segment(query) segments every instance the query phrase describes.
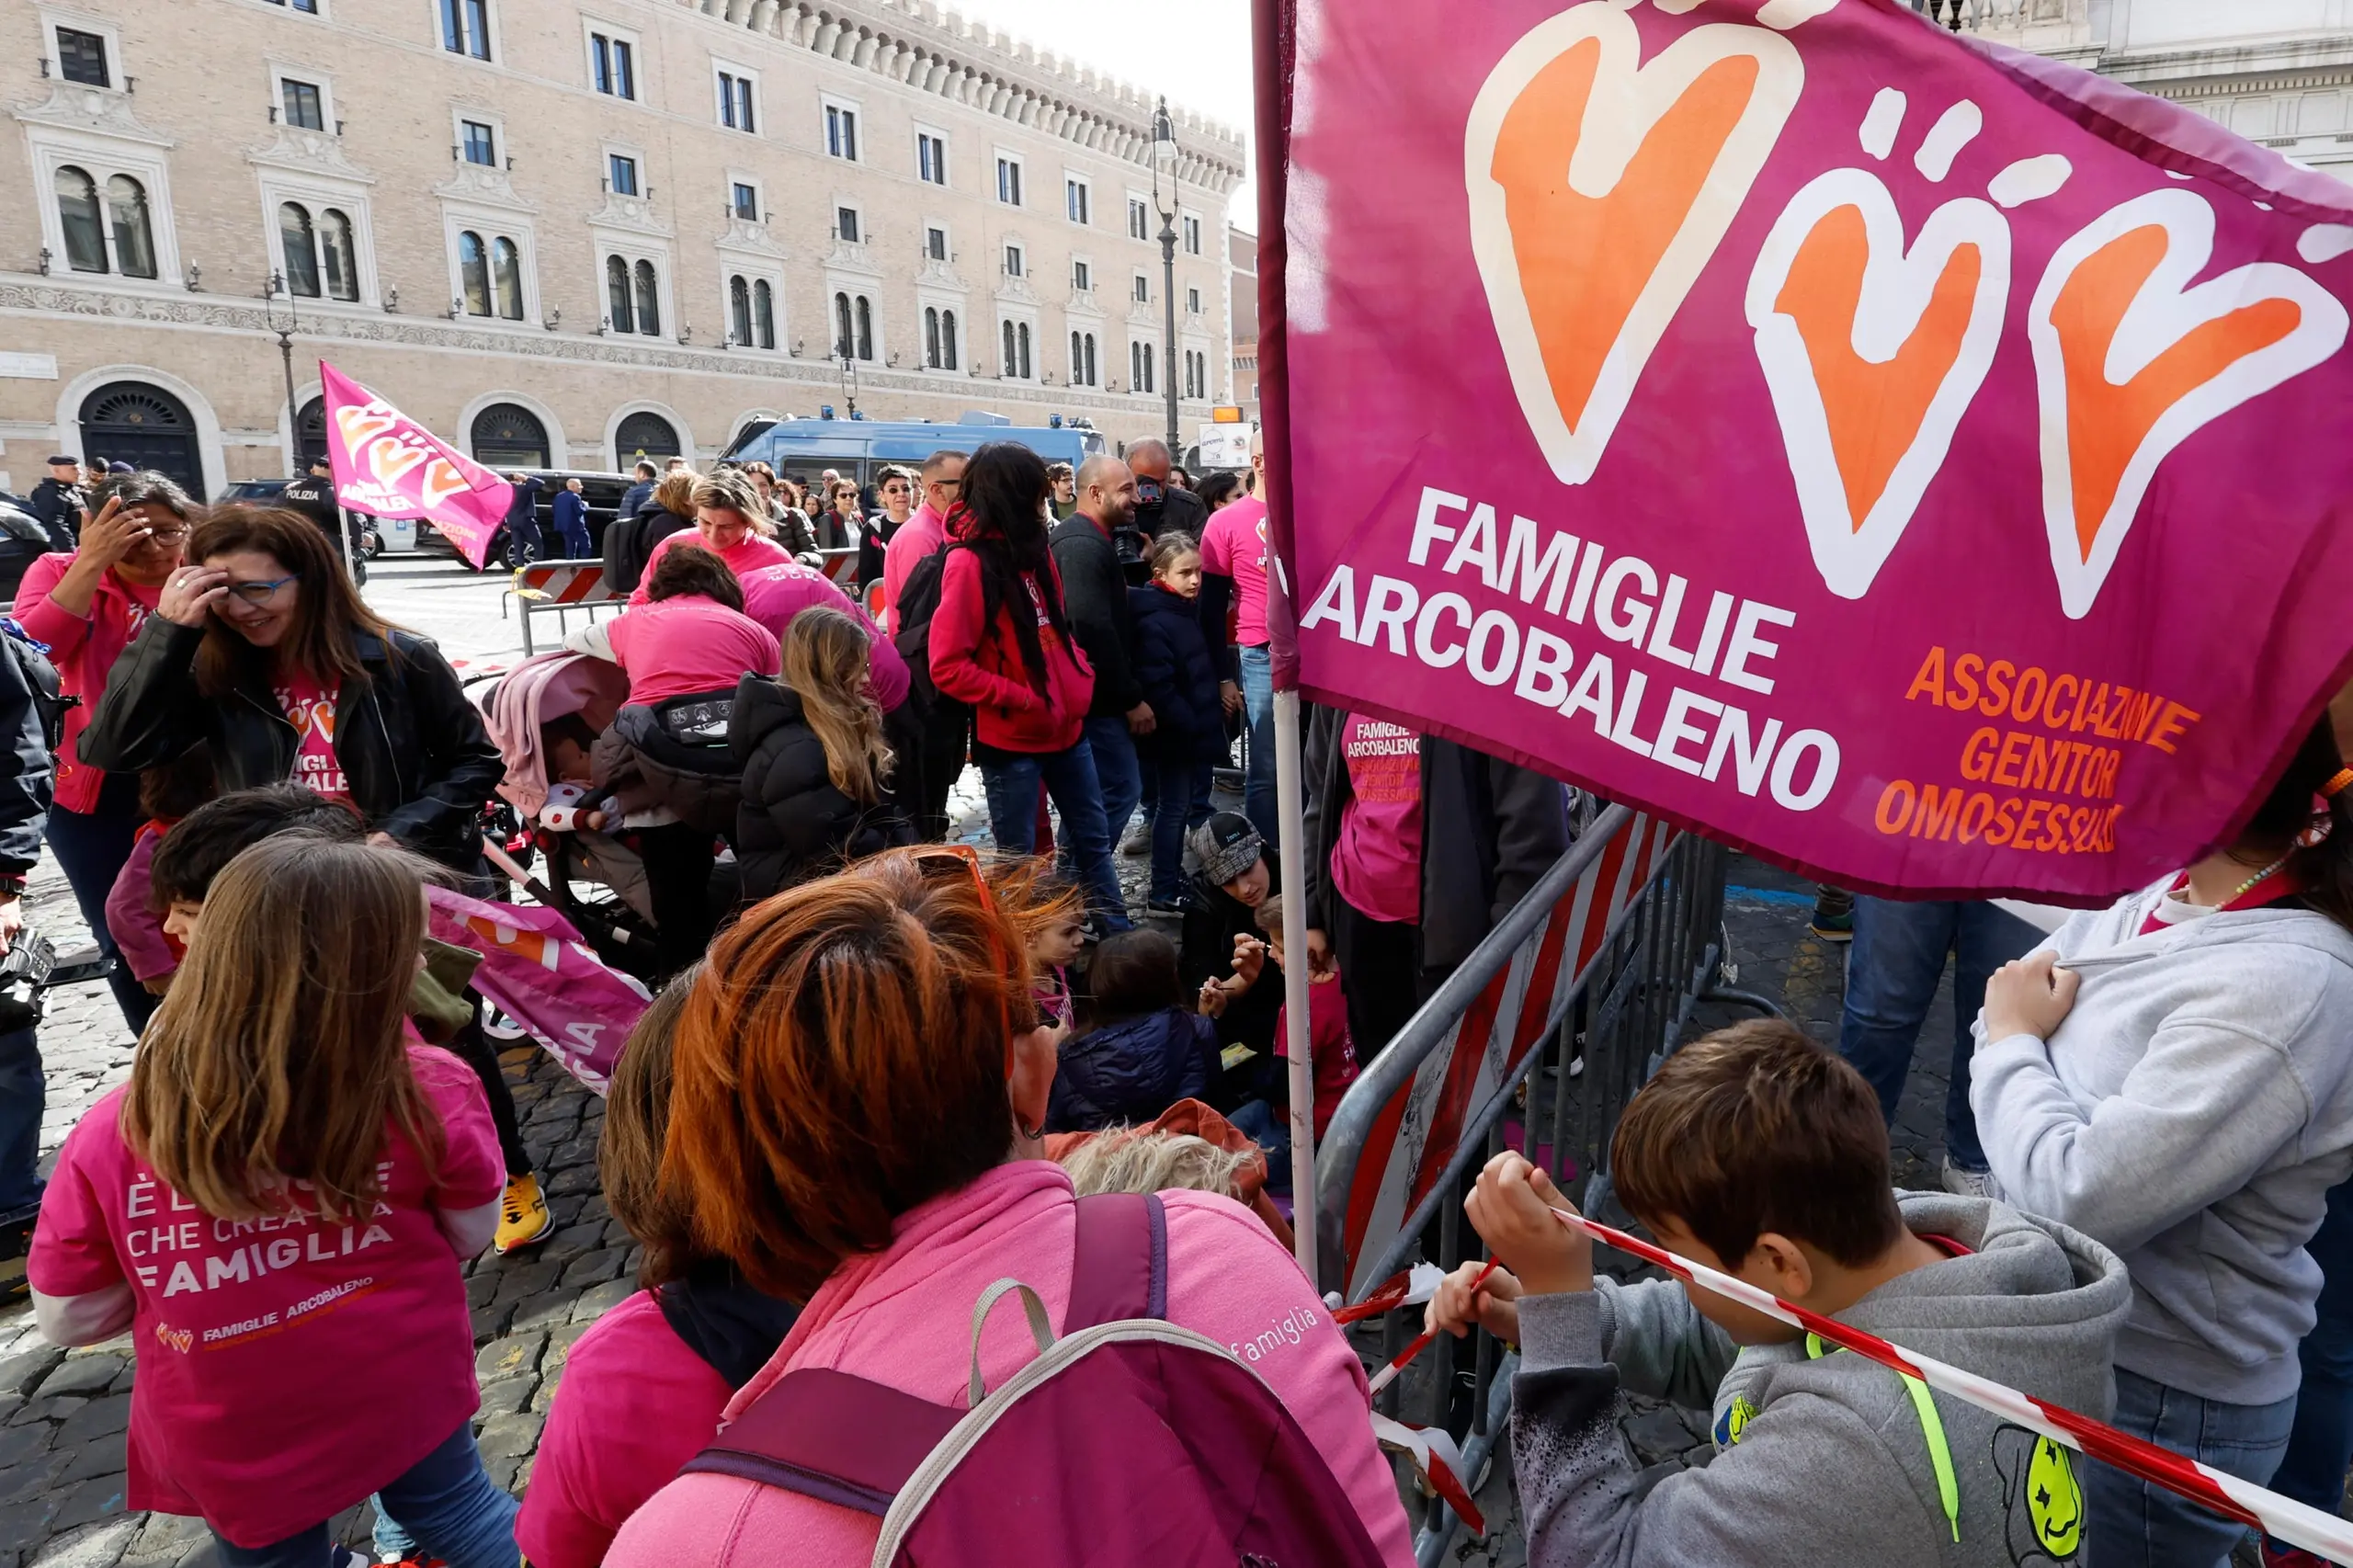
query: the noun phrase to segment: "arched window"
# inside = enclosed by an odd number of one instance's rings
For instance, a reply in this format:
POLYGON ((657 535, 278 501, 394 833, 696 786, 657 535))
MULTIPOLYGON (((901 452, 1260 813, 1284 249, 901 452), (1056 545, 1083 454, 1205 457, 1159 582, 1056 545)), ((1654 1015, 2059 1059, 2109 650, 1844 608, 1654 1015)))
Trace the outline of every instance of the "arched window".
POLYGON ((53 178, 69 267, 75 271, 104 273, 108 270, 102 220, 96 183, 85 170, 68 165, 58 168, 53 178))
POLYGON ((777 346, 773 292, 770 283, 764 279, 754 282, 753 291, 755 322, 758 347, 772 351, 777 346))
POLYGON ((859 359, 871 362, 875 358, 870 301, 860 295, 855 301, 857 334, 857 356, 859 359))
POLYGON ((316 299, 322 292, 317 251, 312 218, 306 209, 296 202, 281 203, 278 213, 284 266, 284 281, 290 294, 316 299))
POLYGON ((329 209, 321 213, 318 229, 325 291, 331 297, 340 301, 356 301, 359 296, 353 229, 349 218, 340 210, 329 209))
POLYGON ((301 408, 296 428, 297 472, 306 470, 310 462, 324 460, 326 453, 324 406, 323 398, 313 398, 301 408))
POLYGON ((635 265, 634 277, 639 329, 644 335, 658 336, 662 332, 657 276, 653 262, 640 259, 635 265))
POLYGON ((112 223, 117 266, 124 276, 153 279, 158 274, 146 194, 140 182, 127 175, 116 175, 108 183, 108 206, 112 223))
POLYGON ((459 256, 465 309, 470 315, 488 317, 492 312, 488 253, 480 235, 467 230, 459 235, 459 256))
POLYGON ((1131 342, 1131 391, 1141 392, 1144 390, 1144 369, 1142 346, 1139 343, 1131 342))
POLYGON ((507 320, 524 320, 524 301, 518 248, 513 241, 502 236, 495 240, 493 247, 494 271, 499 314, 507 320))
POLYGON ((1016 347, 1015 324, 1009 321, 1001 322, 1000 361, 1000 377, 1011 377, 1015 372, 1016 347))
POLYGON ((1097 347, 1095 335, 1087 334, 1086 340, 1086 383, 1091 386, 1098 385, 1097 347))
POLYGON ((753 335, 750 289, 746 278, 740 275, 733 275, 729 281, 729 297, 731 322, 734 340, 737 345, 748 347, 752 344, 753 335))
POLYGON ((1029 380, 1032 376, 1031 335, 1030 327, 1026 324, 1019 324, 1017 330, 1017 375, 1019 379, 1029 380))
POLYGON ((607 274, 610 324, 612 330, 625 335, 635 332, 629 267, 624 259, 616 256, 608 257, 607 274))
POLYGON ((926 307, 924 315, 926 368, 944 369, 941 354, 939 324, 939 312, 936 307, 926 307))
POLYGON ((626 468, 642 459, 658 459, 682 455, 682 447, 675 427, 661 415, 642 411, 626 415, 619 424, 615 435, 618 466, 626 468))
POLYGON ((517 469, 543 469, 549 467, 551 444, 543 423, 529 411, 514 403, 494 403, 483 409, 472 422, 470 439, 476 460, 502 472, 517 469))
POLYGON ((958 323, 956 313, 952 309, 941 312, 942 361, 942 368, 952 370, 959 368, 958 323))
POLYGON ((837 292, 834 298, 836 334, 835 344, 835 358, 847 358, 852 355, 854 344, 852 324, 852 309, 849 297, 846 292, 837 292))
POLYGON ((196 428, 185 406, 168 392, 148 384, 135 381, 108 383, 88 395, 80 410, 81 445, 73 449, 111 460, 126 461, 137 469, 161 471, 192 490, 201 490, 204 481, 196 428))

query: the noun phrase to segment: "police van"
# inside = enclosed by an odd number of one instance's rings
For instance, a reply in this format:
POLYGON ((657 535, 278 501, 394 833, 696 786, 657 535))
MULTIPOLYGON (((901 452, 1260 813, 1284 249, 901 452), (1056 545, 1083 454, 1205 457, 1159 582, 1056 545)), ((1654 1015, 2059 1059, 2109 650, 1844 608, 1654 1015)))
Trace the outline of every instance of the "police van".
POLYGON ((1084 421, 1067 422, 1058 414, 1045 426, 1019 426, 1000 415, 969 412, 955 423, 832 418, 829 410, 824 417, 754 423, 740 432, 722 458, 739 463, 765 460, 777 474, 813 487, 828 468, 859 483, 862 494, 871 498, 876 472, 886 464, 915 469, 936 450, 972 451, 986 442, 1008 440, 1026 445, 1048 463, 1068 462, 1074 468, 1087 458, 1109 450, 1104 437, 1084 421))

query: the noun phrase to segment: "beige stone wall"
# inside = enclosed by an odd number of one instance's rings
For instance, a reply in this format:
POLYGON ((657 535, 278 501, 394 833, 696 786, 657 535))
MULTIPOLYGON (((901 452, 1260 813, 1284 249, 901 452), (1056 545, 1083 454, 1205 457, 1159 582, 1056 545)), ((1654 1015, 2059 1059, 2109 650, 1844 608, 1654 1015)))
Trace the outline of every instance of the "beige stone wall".
MULTIPOLYGON (((180 397, 199 426, 207 483, 283 473, 289 442, 278 343, 258 297, 278 263, 275 208, 289 194, 350 210, 362 232, 361 300, 299 301, 298 397, 316 392, 315 361, 323 356, 462 444, 472 412, 493 400, 535 410, 560 449, 554 460, 592 467, 612 462, 609 432, 621 414, 642 408, 668 416, 696 453, 709 455, 750 415, 847 410, 827 318, 831 294, 857 289, 876 312, 875 359, 858 367, 858 406, 870 416, 952 418, 972 408, 1041 424, 1050 412, 1088 417, 1116 440, 1159 431, 1163 398, 1130 392, 1131 339, 1162 352, 1163 278, 1154 241, 1131 239, 1127 198, 1149 190, 1150 102, 1116 82, 975 30, 918 0, 864 0, 824 12, 775 0, 492 0, 494 61, 486 64, 439 46, 438 0, 319 0, 321 16, 262 0, 24 0, 0 10, 0 468, 22 489, 50 446, 78 447, 80 399, 108 376, 147 381, 180 397), (59 161, 133 172, 151 188, 164 276, 151 281, 70 271, 50 188, 59 161), (455 230, 516 233, 529 256, 528 320, 451 318, 455 230), (605 334, 602 258, 615 253, 659 261, 664 278, 660 337, 605 334), (781 285, 778 348, 727 348, 726 278, 735 271, 781 285), (44 77, 60 23, 109 38, 113 91, 44 77), (634 43, 638 101, 591 90, 586 32, 592 24, 634 43), (272 123, 280 73, 320 84, 329 99, 323 136, 272 123), (715 70, 752 73, 758 82, 755 134, 718 124, 715 70), (955 371, 924 369, 924 305, 958 310, 961 351, 955 371), (452 162, 460 117, 496 127, 501 166, 491 172, 452 162), (856 164, 825 155, 824 105, 841 102, 858 112, 861 158, 856 164), (1031 325, 1032 379, 1001 381, 998 323, 1031 325), (1066 344, 1073 326, 1096 334, 1101 388, 1071 388, 1066 344), (944 189, 917 178, 919 126, 948 138, 950 184, 944 189), (609 153, 638 159, 642 199, 617 199, 603 187, 609 153), (1025 205, 996 200, 995 159, 1002 151, 1023 160, 1025 205), (760 186, 764 222, 736 223, 725 210, 733 180, 760 186), (1091 223, 1065 218, 1065 175, 1091 181, 1091 223), (864 243, 841 245, 832 237, 836 206, 860 209, 864 243), (925 228, 948 229, 954 258, 946 267, 924 258, 925 228), (1002 259, 1008 240, 1025 248, 1026 278, 1009 280, 1002 259), (1074 296, 1074 258, 1089 263, 1095 289, 1074 296), (1131 279, 1147 271, 1149 305, 1132 305, 1131 279)), ((1157 390, 1180 369, 1186 348, 1203 353, 1211 370, 1206 396, 1186 401, 1187 435, 1225 394, 1230 359, 1223 208, 1244 156, 1238 135, 1177 112, 1186 210, 1201 221, 1201 254, 1177 256, 1180 365, 1155 363, 1157 390)), ((1105 62, 1140 75, 1149 62, 1105 62)))

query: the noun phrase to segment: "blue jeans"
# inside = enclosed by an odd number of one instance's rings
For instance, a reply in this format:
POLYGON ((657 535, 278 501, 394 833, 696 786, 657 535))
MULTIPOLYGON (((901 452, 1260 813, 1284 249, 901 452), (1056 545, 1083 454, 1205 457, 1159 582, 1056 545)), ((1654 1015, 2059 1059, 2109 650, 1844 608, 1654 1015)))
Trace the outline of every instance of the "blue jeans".
POLYGON ((1060 839, 1068 849, 1093 914, 1108 932, 1131 929, 1115 869, 1091 747, 1083 741, 1060 753, 1012 756, 1009 760, 983 764, 982 774, 993 836, 1001 852, 1025 857, 1034 853, 1039 790, 1042 784, 1061 815, 1060 839))
POLYGON ((1247 725, 1247 751, 1245 774, 1244 812, 1270 848, 1278 844, 1279 818, 1277 801, 1275 733, 1272 705, 1271 654, 1267 645, 1239 648, 1240 680, 1247 725))
POLYGON ((2272 1489, 2329 1515, 2341 1514, 2346 1497, 2347 1471, 2353 1468, 2353 1180, 2330 1190, 2324 1221, 2306 1248, 2323 1271, 2325 1282, 2316 1304, 2317 1322, 2300 1345, 2302 1381, 2290 1443, 2271 1484, 2272 1489))
POLYGON ((1161 903, 1176 903, 1182 898, 1186 886, 1183 866, 1186 833, 1210 815, 1209 800, 1214 765, 1180 757, 1151 759, 1150 775, 1157 803, 1152 824, 1151 901, 1161 903))
POLYGON ((0 1033, 0 1218, 6 1218, 38 1205, 44 1187, 37 1172, 39 1137, 45 1102, 45 1083, 35 1028, 0 1033))
POLYGON ((1986 983, 1995 968, 2031 950, 2039 938, 2034 927, 1985 902, 1903 903, 1860 894, 1857 897, 1838 1051, 1875 1087, 1886 1119, 1893 1125, 1917 1041, 1949 955, 1958 954, 1954 983, 1955 1036, 1946 1109, 1946 1153, 1955 1165, 1979 1173, 1988 1168, 1969 1099, 1972 1027, 1983 1007, 1986 983))
POLYGON ((54 806, 47 818, 47 842, 74 893, 75 902, 101 956, 117 960, 108 983, 133 1035, 141 1034, 160 1000, 147 992, 121 960, 106 920, 105 903, 130 854, 142 816, 138 808, 138 775, 112 773, 106 778, 96 809, 85 813, 54 806))
MULTIPOLYGON (((420 1546, 454 1568, 516 1568, 521 1558, 515 1536, 518 1503, 493 1483, 483 1464, 468 1422, 377 1496, 379 1510, 399 1523, 396 1532, 380 1531, 379 1540, 405 1550, 420 1546)), ((324 1568, 342 1560, 324 1522, 266 1548, 240 1548, 215 1535, 216 1551, 225 1568, 324 1568)))
MULTIPOLYGON (((2085 1568, 2222 1568, 2246 1527, 2208 1512, 2187 1499, 2093 1460, 2077 1461, 2086 1498, 2085 1568)), ((2286 1449, 2297 1402, 2295 1395, 2272 1404, 2249 1406, 2206 1400, 2118 1368, 2114 1373, 2118 1399, 2112 1425, 2126 1432, 2261 1486, 2268 1483, 2286 1449)))
POLYGON ((1084 728, 1085 744, 1091 752, 1105 817, 1106 832, 1115 848, 1132 817, 1143 789, 1140 759, 1124 715, 1088 718, 1084 728))

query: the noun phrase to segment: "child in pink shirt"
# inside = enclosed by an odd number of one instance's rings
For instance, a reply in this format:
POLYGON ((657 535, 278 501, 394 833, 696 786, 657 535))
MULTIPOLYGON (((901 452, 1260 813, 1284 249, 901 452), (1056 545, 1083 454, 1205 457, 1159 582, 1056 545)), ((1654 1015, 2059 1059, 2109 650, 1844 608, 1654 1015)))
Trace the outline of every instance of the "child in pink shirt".
MULTIPOLYGON (((1316 1142, 1319 1149, 1340 1099, 1358 1074, 1358 1065, 1348 1025, 1346 997, 1336 965, 1318 970, 1311 964, 1309 971, 1309 1034, 1313 1092, 1313 1117, 1316 1142)), ((1259 906, 1255 919, 1265 935, 1269 956, 1278 971, 1283 971, 1282 894, 1270 894, 1259 906)), ((1278 1013, 1275 1039, 1275 1056, 1289 1058, 1288 1006, 1278 1013)))
POLYGON ((486 1103, 472 1073, 455 1058, 406 1039, 401 1017, 426 922, 419 876, 401 854, 290 835, 244 851, 214 882, 186 965, 143 1040, 130 1083, 100 1100, 68 1136, 46 1197, 27 1267, 39 1327, 53 1344, 89 1345, 130 1330, 137 1365, 128 1443, 128 1506, 203 1517, 228 1567, 332 1561, 326 1521, 369 1496, 453 1568, 514 1568, 513 1502, 492 1484, 472 1443, 472 1338, 460 1262, 490 1240, 505 1176, 486 1103), (287 975, 309 976, 289 998, 278 993, 287 975))

